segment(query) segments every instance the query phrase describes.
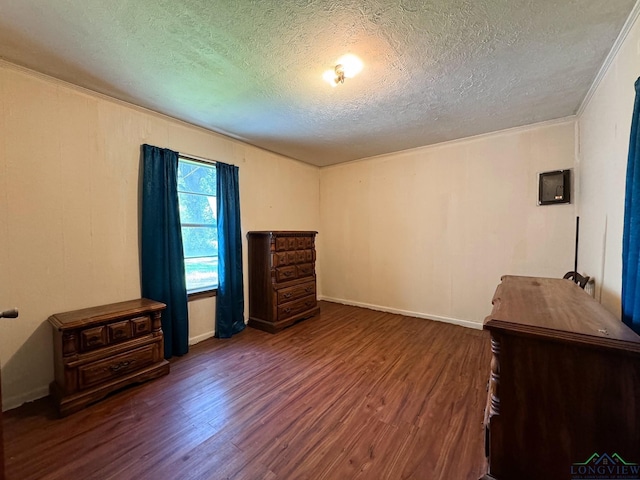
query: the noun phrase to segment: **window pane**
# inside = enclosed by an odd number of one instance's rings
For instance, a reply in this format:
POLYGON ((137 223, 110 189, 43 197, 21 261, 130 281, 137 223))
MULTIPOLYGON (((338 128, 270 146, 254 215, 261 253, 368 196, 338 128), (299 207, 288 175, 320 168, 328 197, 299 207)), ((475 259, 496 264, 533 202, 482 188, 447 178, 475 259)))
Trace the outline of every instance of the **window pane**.
POLYGON ((216 207, 216 170, 215 165, 180 158, 178 165, 178 191, 185 266, 187 292, 201 291, 218 287, 217 266, 218 268, 217 248, 216 207))
POLYGON ((188 291, 209 289, 218 287, 218 273, 217 271, 218 261, 217 257, 205 257, 203 258, 194 258, 185 260, 186 285, 188 291))
POLYGON ((217 239, 217 227, 187 227, 183 226, 182 231, 183 247, 185 259, 194 257, 211 256, 217 256, 217 248, 218 244, 217 239))
POLYGON ((215 215, 216 203, 216 198, 188 193, 178 193, 179 200, 180 216, 181 223, 194 224, 206 224, 215 225, 216 221, 215 215))
POLYGON ((216 170, 214 165, 211 165, 180 159, 178 165, 178 191, 182 191, 205 194, 215 196, 216 194, 216 170))

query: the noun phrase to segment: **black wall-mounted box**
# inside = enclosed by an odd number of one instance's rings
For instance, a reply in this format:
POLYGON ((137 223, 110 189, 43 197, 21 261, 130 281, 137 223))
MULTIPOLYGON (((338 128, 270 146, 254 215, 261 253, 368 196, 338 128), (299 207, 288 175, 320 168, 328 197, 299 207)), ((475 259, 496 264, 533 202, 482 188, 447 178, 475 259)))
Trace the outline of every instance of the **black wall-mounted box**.
POLYGON ((539 174, 539 192, 538 205, 544 205, 566 203, 570 203, 571 198, 571 169, 561 170, 545 172, 539 174))

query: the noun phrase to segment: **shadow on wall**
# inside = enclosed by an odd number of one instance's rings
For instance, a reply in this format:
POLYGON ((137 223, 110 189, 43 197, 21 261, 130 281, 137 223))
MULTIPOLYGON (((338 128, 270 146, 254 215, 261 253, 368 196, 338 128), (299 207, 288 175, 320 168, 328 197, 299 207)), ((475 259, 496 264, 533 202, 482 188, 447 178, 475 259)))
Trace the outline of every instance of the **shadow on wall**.
POLYGON ((622 318, 621 303, 621 296, 620 292, 617 292, 607 288, 602 287, 601 286, 599 290, 596 285, 596 292, 595 299, 599 301, 602 305, 614 315, 620 319, 622 318))
MULTIPOLYGON (((3 410, 15 408, 26 402, 47 396, 49 392, 49 383, 54 379, 52 327, 46 319, 38 327, 2 367, 2 402, 3 410)), ((16 319, 2 321, 20 321, 20 316, 16 319)))

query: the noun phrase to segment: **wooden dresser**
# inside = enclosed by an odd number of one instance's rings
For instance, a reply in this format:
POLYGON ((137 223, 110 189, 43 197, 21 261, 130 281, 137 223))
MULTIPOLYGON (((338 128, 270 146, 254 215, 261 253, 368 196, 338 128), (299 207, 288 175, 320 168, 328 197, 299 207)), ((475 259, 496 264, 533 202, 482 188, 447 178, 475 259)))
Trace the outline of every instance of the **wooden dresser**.
POLYGON ((74 412, 116 390, 130 384, 145 381, 169 373, 169 363, 164 359, 163 336, 161 325, 161 314, 166 305, 147 299, 138 299, 129 301, 52 315, 48 320, 54 328, 55 380, 50 387, 51 395, 62 416, 74 412))
MULTIPOLYGON (((485 414, 486 452, 488 456, 488 474, 484 478, 502 480, 544 480, 588 478, 585 473, 603 466, 624 473, 625 464, 640 464, 640 337, 607 311, 583 290, 569 280, 528 277, 504 276, 495 293, 492 313, 485 321, 484 328, 491 333, 492 362, 487 405, 485 414)), ((610 478, 640 478, 616 476, 610 478)))
POLYGON ((316 295, 315 253, 315 236, 318 232, 308 231, 256 231, 248 233, 249 289, 249 326, 274 333, 295 322, 313 315, 319 312, 316 295))

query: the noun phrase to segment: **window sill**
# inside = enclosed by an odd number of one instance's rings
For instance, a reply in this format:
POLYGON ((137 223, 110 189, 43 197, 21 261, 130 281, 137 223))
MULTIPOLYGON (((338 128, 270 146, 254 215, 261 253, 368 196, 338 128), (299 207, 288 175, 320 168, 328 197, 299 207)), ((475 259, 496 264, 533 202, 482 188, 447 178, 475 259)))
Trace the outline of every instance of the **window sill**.
POLYGON ((188 301, 196 300, 204 298, 212 297, 217 296, 217 288, 215 289, 207 290, 190 293, 188 293, 188 301))

